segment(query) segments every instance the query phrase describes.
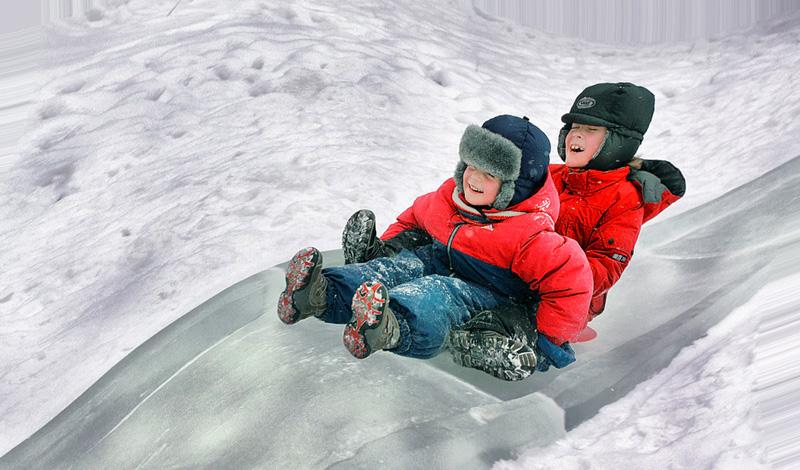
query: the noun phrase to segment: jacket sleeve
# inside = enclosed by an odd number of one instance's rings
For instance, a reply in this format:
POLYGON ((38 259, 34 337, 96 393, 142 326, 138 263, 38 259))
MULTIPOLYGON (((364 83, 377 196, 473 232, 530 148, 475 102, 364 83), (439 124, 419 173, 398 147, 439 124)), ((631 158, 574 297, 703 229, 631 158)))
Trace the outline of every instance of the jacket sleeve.
POLYGON ((584 328, 588 321, 588 311, 592 293, 592 277, 585 254, 578 244, 573 240, 553 232, 541 232, 525 242, 512 263, 512 271, 529 284, 530 288, 538 293, 540 301, 536 317, 536 326, 539 332, 558 345, 571 340, 584 328))
POLYGON ((623 199, 615 204, 600 220, 593 231, 585 252, 591 269, 593 280, 593 296, 597 297, 605 294, 619 279, 622 273, 629 263, 643 222, 644 209, 642 204, 638 199, 627 202, 623 199))
POLYGON ((381 236, 380 238, 385 241, 393 238, 404 231, 421 228, 421 227, 414 214, 414 206, 412 206, 403 211, 397 218, 396 222, 392 223, 381 236))
MULTIPOLYGON (((642 159, 642 170, 655 176, 659 182, 658 187, 658 193, 652 201, 645 198, 643 223, 649 221, 679 199, 685 194, 686 186, 685 179, 680 170, 669 161, 661 160, 654 160, 642 159)), ((644 183, 636 178, 632 179, 640 188, 643 194, 647 192, 644 183)))

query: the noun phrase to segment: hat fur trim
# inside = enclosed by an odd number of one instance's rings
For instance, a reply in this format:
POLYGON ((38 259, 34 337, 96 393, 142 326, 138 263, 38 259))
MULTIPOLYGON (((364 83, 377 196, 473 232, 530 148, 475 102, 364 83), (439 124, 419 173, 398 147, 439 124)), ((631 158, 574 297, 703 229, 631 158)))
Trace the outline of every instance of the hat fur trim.
POLYGON ((513 181, 519 177, 522 155, 521 149, 508 139, 500 135, 475 125, 469 125, 465 131, 462 137, 459 149, 459 154, 462 161, 493 175, 504 181, 513 181))
POLYGON ((459 149, 459 155, 461 160, 457 165, 454 177, 458 191, 463 192, 463 176, 467 165, 471 165, 500 179, 501 183, 499 194, 491 206, 497 209, 505 209, 513 197, 515 188, 514 182, 519 176, 521 166, 522 150, 511 141, 500 135, 475 125, 469 125, 463 134, 459 149))

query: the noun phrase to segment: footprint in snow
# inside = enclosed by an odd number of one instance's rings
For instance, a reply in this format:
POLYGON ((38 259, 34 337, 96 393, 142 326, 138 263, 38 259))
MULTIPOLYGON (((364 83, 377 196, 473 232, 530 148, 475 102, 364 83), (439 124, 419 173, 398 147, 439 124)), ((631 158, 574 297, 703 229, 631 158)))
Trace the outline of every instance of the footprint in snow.
POLYGON ((81 90, 85 86, 86 82, 85 80, 74 80, 61 87, 59 91, 60 94, 69 94, 74 93, 81 90))
POLYGON ((158 99, 162 96, 166 89, 165 87, 160 87, 149 90, 145 94, 145 99, 149 100, 150 101, 158 101, 158 99))
POLYGON ((60 115, 64 114, 67 109, 66 105, 60 101, 51 101, 46 103, 39 109, 38 114, 40 120, 44 121, 60 115))

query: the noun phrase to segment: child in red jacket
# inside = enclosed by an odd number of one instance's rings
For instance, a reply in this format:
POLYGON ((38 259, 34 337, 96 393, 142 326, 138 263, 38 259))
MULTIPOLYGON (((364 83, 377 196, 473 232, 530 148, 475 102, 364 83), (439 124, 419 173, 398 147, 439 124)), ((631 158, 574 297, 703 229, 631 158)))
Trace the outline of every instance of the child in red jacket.
MULTIPOLYGON (((561 117, 565 124, 559 135, 558 154, 566 164, 551 165, 549 169, 559 195, 561 206, 556 226, 557 232, 576 240, 586 253, 592 270, 593 284, 592 301, 585 318, 586 323, 604 310, 607 292, 618 280, 630 261, 641 226, 683 195, 686 185, 679 170, 667 161, 634 159, 634 155, 650 123, 654 108, 654 96, 645 88, 629 83, 601 83, 586 88, 575 100, 569 113, 561 117)), ((480 332, 490 330, 513 336, 522 343, 535 344, 541 356, 538 367, 543 371, 551 364, 561 368, 575 359, 529 335, 524 339, 519 333, 528 331, 528 308, 520 309, 506 306, 482 314, 451 334, 450 345, 455 361, 471 367, 482 354, 480 332)), ((387 232, 379 239, 375 237, 373 213, 359 210, 348 222, 343 235, 343 247, 346 261, 361 261, 379 256, 390 256, 405 248, 426 243, 424 233, 412 232, 398 234, 387 232)), ((528 375, 523 371, 484 370, 502 378, 520 379, 528 375)))
POLYGON ((600 83, 587 88, 576 98, 570 111, 561 118, 565 124, 559 135, 558 153, 565 163, 549 167, 560 196, 561 213, 556 225, 556 231, 577 241, 585 251, 591 266, 594 281, 593 296, 588 321, 603 312, 607 291, 617 282, 630 261, 642 224, 659 213, 685 193, 685 184, 681 173, 668 162, 635 160, 633 164, 638 170, 629 165, 651 121, 654 109, 654 95, 645 88, 629 83, 600 83))
MULTIPOLYGON (((558 350, 583 328, 591 294, 591 275, 585 255, 576 242, 553 231, 558 212, 558 197, 548 170, 550 144, 545 134, 525 118, 503 115, 486 121, 482 127, 468 126, 462 138, 455 176, 444 182, 437 191, 418 197, 387 231, 387 237, 418 230, 429 235, 430 241, 424 246, 366 262, 322 269, 322 254, 313 247, 299 251, 291 260, 278 306, 278 317, 288 325, 313 315, 329 323, 345 324, 342 340, 350 353, 360 359, 382 349, 406 356, 425 358, 438 354, 449 332, 470 319, 472 315, 513 301, 523 305, 539 304, 535 324, 543 339, 558 350)), ((510 339, 489 335, 483 346, 500 350, 510 339)), ((517 356, 529 366, 536 366, 532 350, 517 356)))

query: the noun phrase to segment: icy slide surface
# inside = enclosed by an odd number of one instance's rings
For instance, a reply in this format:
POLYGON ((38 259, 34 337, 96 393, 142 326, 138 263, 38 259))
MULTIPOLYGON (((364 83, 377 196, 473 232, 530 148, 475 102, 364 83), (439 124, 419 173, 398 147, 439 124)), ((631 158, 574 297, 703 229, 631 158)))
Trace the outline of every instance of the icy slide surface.
POLYGON ((563 435, 563 412, 549 399, 537 393, 506 403, 419 361, 383 354, 359 363, 341 347, 340 328, 308 320, 291 328, 280 323, 270 307, 263 317, 264 305, 275 305, 283 283, 283 270, 270 269, 231 287, 177 321, 128 356, 51 423, 5 457, 1 464, 16 468, 139 468, 189 467, 242 468, 366 467, 384 459, 394 468, 409 468, 416 462, 441 460, 439 468, 460 468, 480 460, 487 466, 497 459, 511 456, 510 450, 530 442, 545 443, 563 435), (520 435, 516 421, 525 420, 529 432, 520 435))
MULTIPOLYGON (((445 353, 432 361, 417 361, 382 353, 362 362, 352 359, 340 344, 340 328, 311 320, 286 328, 272 312, 282 285, 282 266, 271 269, 236 284, 195 309, 135 350, 56 418, 0 460, 0 468, 163 468, 173 466, 220 468, 368 468, 379 461, 388 468, 418 468, 423 462, 432 468, 483 468, 525 446, 548 444, 667 365, 680 349, 690 344, 768 282, 796 271, 789 261, 800 256, 800 198, 793 189, 800 178, 799 157, 716 200, 644 230, 636 262, 615 291, 606 314, 593 323, 601 334, 595 342, 576 346, 580 362, 564 370, 539 375, 520 383, 510 384, 449 364, 445 353)), ((327 252, 329 263, 342 262, 337 252, 327 252)))

